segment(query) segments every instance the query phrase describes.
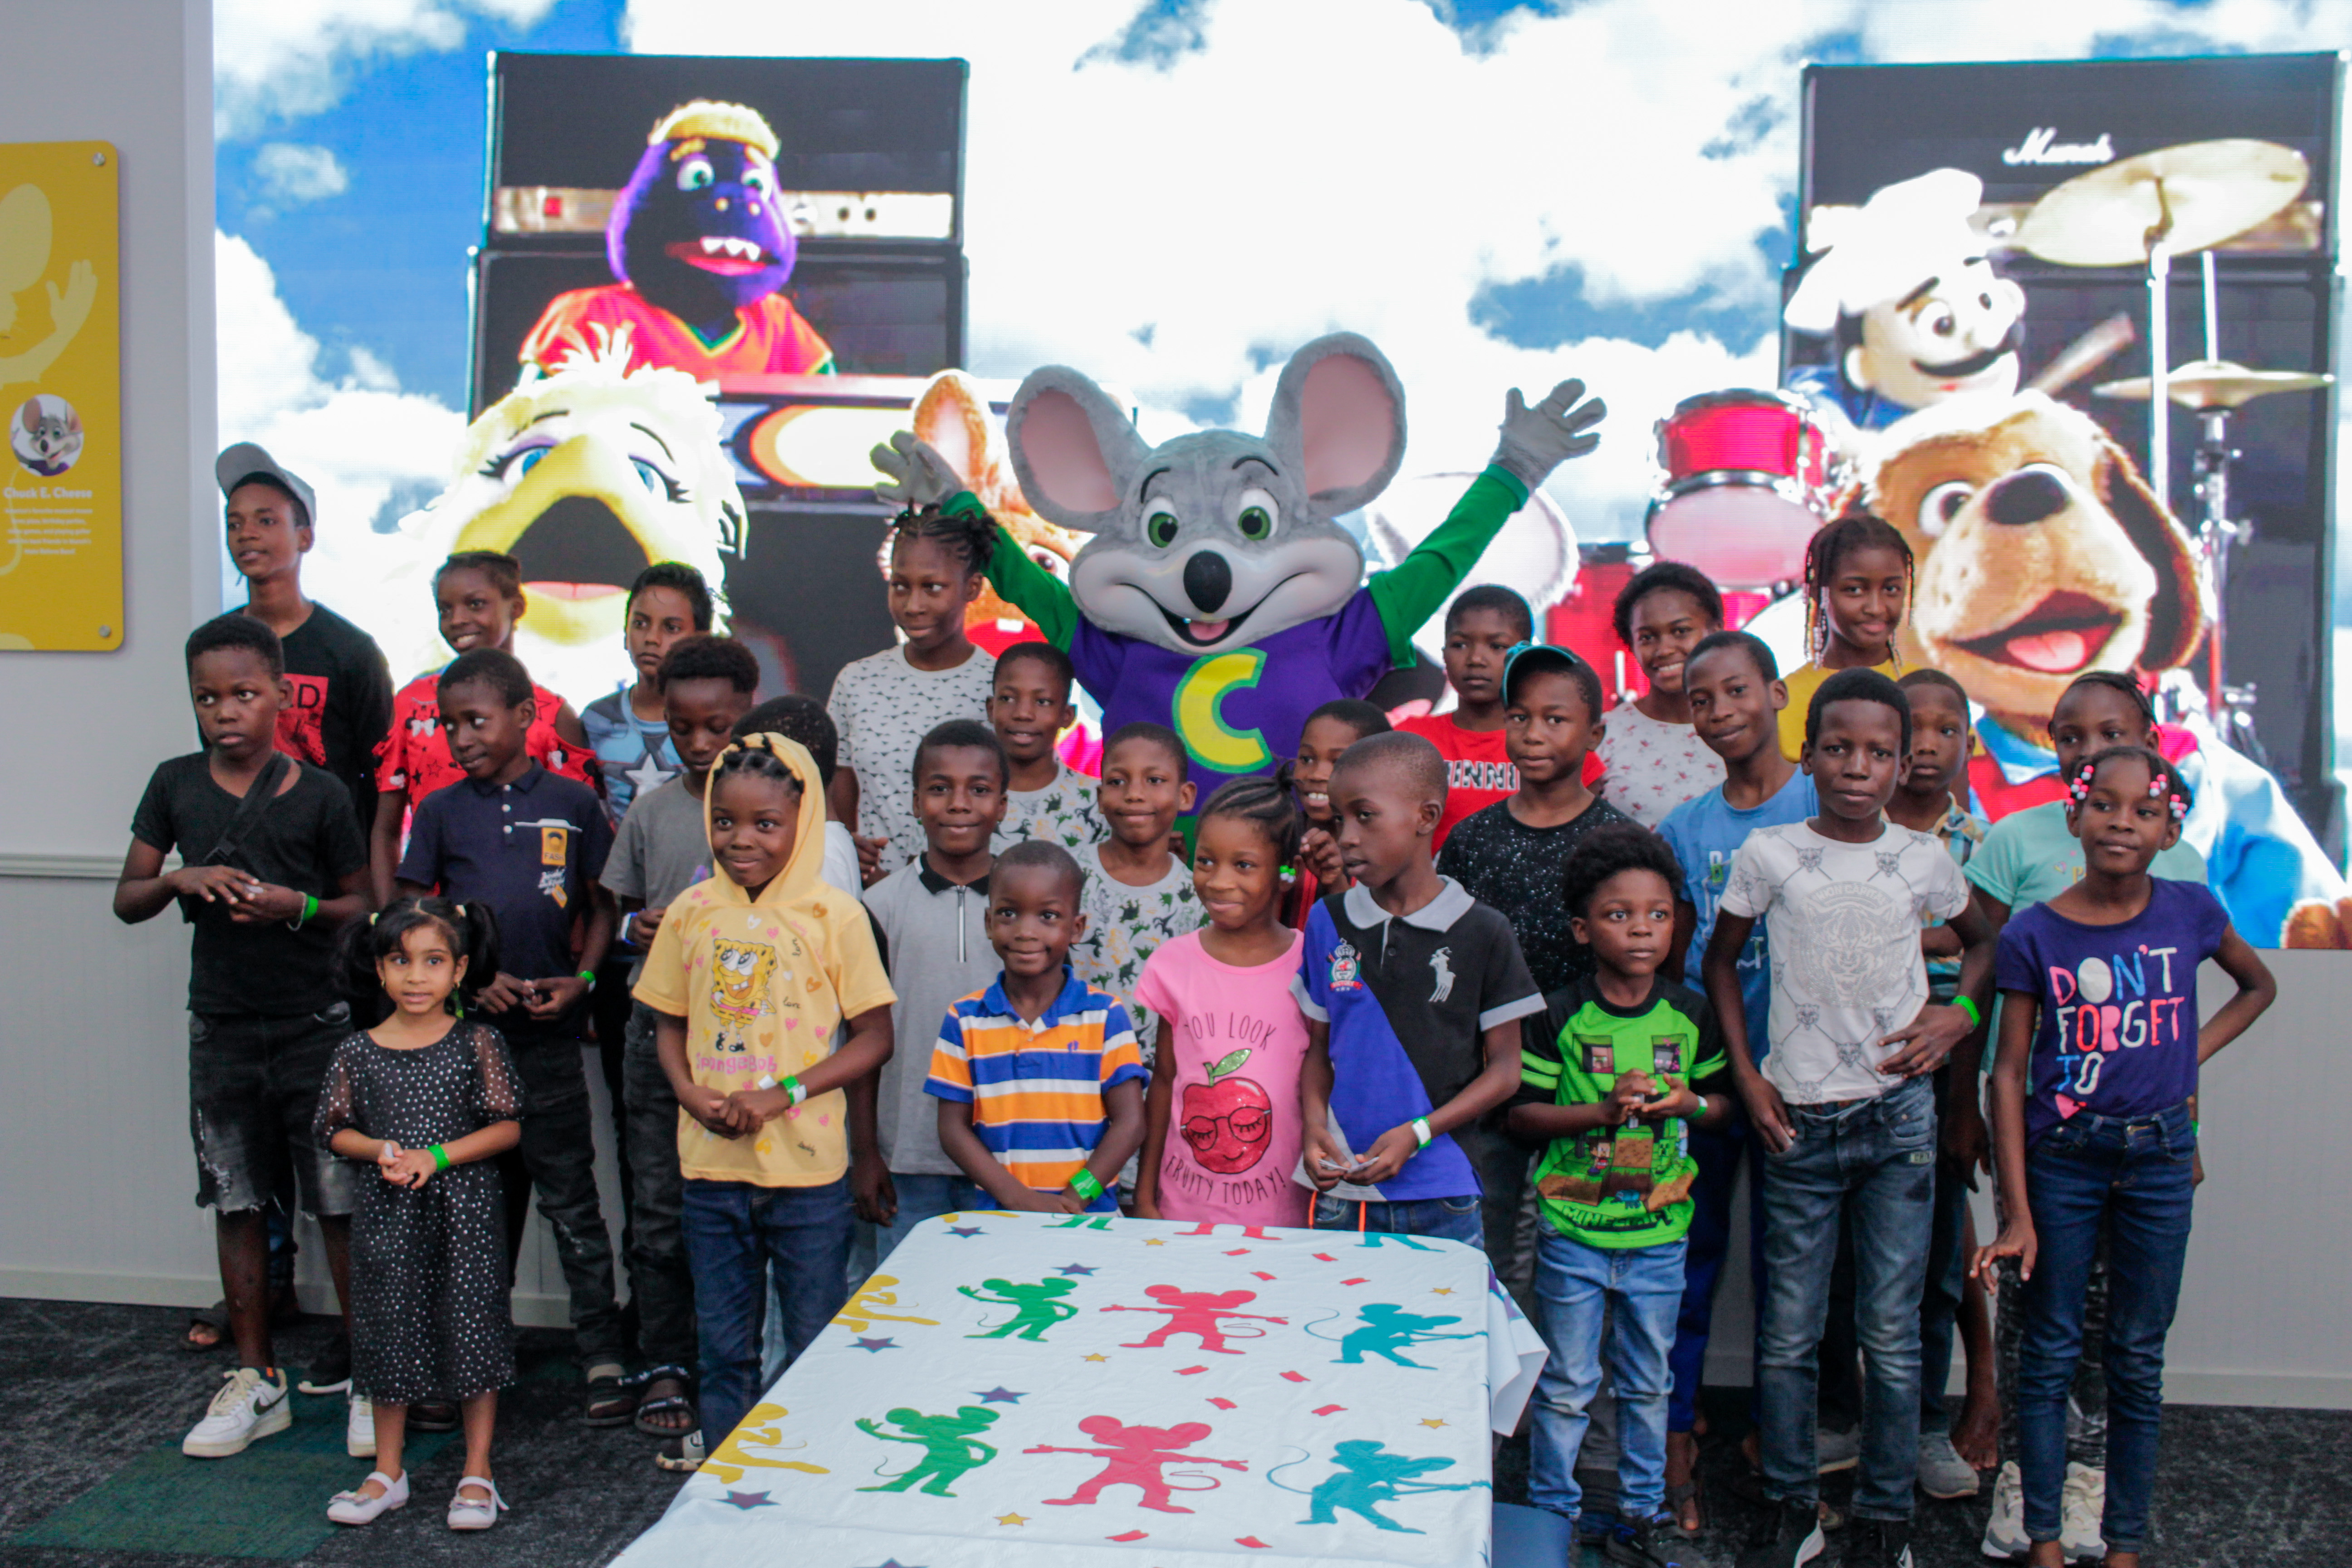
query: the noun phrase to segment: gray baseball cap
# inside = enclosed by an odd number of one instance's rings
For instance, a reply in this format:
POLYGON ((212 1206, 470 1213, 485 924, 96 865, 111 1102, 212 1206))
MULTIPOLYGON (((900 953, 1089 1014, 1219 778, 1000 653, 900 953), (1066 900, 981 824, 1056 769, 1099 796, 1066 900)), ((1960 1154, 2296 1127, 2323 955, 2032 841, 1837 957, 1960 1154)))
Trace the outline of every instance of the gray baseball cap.
POLYGON ((216 460, 215 475, 225 498, 245 480, 259 477, 283 488, 301 502, 307 519, 315 525, 318 509, 311 486, 277 462, 266 449, 255 443, 240 442, 223 450, 216 460))

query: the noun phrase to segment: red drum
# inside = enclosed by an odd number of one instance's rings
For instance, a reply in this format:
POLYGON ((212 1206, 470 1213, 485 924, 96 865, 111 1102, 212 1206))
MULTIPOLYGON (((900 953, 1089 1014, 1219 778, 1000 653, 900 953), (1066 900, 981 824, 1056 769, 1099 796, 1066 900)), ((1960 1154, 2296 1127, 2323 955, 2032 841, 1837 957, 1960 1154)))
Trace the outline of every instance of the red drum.
POLYGON ((1826 517, 1832 491, 1828 435, 1801 397, 1771 391, 1729 390, 1687 398, 1656 426, 1664 479, 1647 516, 1647 537, 1657 556, 1691 563, 1724 585, 1762 586, 1800 578, 1807 542, 1826 517))

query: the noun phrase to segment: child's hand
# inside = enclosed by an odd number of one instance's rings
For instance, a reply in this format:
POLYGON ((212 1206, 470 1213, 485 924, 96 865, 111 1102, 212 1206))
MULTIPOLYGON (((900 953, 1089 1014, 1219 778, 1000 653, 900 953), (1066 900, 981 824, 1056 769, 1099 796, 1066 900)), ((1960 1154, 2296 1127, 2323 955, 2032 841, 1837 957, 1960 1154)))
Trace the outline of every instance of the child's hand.
POLYGON ((478 1011, 496 1014, 509 1012, 523 1004, 527 984, 523 980, 501 971, 489 984, 482 989, 476 997, 475 1005, 478 1011))
POLYGON ((1616 1077, 1611 1092, 1601 1104, 1608 1126, 1622 1126, 1628 1121, 1639 1117, 1654 1091, 1648 1075, 1636 1071, 1629 1071, 1616 1077))
POLYGON ((1024 1188, 1012 1202, 1003 1205, 1017 1211, 1067 1215, 1084 1212, 1085 1205, 1075 1193, 1066 1188, 1049 1194, 1024 1188))
POLYGON ((1345 880, 1344 868, 1333 836, 1322 827, 1309 827, 1303 837, 1299 851, 1299 859, 1315 876, 1321 886, 1327 888, 1340 886, 1345 880))
POLYGON ((642 909, 630 916, 626 927, 627 939, 638 947, 650 948, 654 942, 667 911, 665 907, 642 909))
POLYGON ((1153 1196, 1139 1192, 1132 1204, 1132 1217, 1160 1221, 1164 1217, 1153 1196))
POLYGON ((587 993, 590 983, 575 974, 558 978, 536 980, 525 984, 523 997, 526 1011, 534 1018, 553 1019, 579 1002, 587 993))
POLYGON ((1316 1128, 1305 1131, 1303 1141, 1303 1152, 1306 1170, 1319 1192, 1327 1192, 1350 1173, 1350 1164, 1341 1154, 1339 1145, 1329 1138, 1327 1129, 1316 1128))
POLYGON ((1977 1026, 1966 1012, 1956 1006, 1931 1005, 1924 1006, 1910 1025, 1883 1038, 1882 1045, 1902 1047, 1880 1064, 1875 1071, 1889 1078, 1908 1079, 1928 1074, 1940 1068, 1951 1053, 1977 1026))
POLYGON ((401 1145, 396 1141, 385 1140, 381 1145, 375 1161, 380 1166, 390 1167, 404 1152, 401 1145))
POLYGON ((1663 1088, 1637 1107, 1637 1113, 1643 1121, 1659 1121, 1674 1118, 1693 1117, 1702 1114, 1705 1109, 1704 1099, 1691 1091, 1684 1081, 1670 1075, 1662 1075, 1663 1088))
POLYGON ((853 841, 856 848, 861 878, 869 886, 881 879, 880 857, 888 841, 886 837, 865 837, 853 835, 853 841))
POLYGON ((784 1114, 793 1109, 790 1094, 780 1087, 765 1089, 739 1089, 727 1097, 740 1118, 748 1123, 747 1131, 754 1129, 784 1114))
POLYGON ((1998 1278, 1995 1264, 2001 1257, 2018 1258, 2021 1281, 2031 1280, 2038 1250, 2038 1238, 2030 1219, 2005 1223, 1993 1242, 1978 1249, 1968 1270, 1990 1293, 1998 1289, 1998 1278))
POLYGON ((247 872, 227 866, 211 865, 184 867, 164 878, 174 896, 194 897, 206 902, 220 902, 235 906, 259 893, 264 885, 247 872))
POLYGON ((393 1158, 383 1163, 383 1179, 389 1184, 410 1188, 421 1188, 436 1172, 436 1163, 431 1152, 421 1150, 402 1150, 393 1158))
POLYGON ((238 923, 261 923, 268 921, 292 921, 302 915, 306 907, 305 896, 290 889, 274 884, 251 882, 230 900, 232 920, 238 923))
POLYGON ((877 1151, 863 1148, 853 1155, 850 1176, 854 1209, 858 1218, 868 1224, 887 1226, 894 1221, 897 1211, 895 1185, 877 1151))
POLYGON ((678 1093, 679 1104, 705 1129, 719 1135, 732 1138, 750 1129, 739 1125, 740 1111, 728 1095, 701 1085, 689 1085, 678 1093))
POLYGON ((1748 1072, 1737 1085, 1750 1122, 1768 1152, 1775 1154, 1786 1152, 1796 1142, 1795 1126, 1780 1092, 1759 1073, 1748 1072))
POLYGON ((1421 1147, 1419 1138, 1410 1124, 1391 1128, 1381 1135, 1347 1179, 1358 1184, 1373 1185, 1393 1178, 1421 1147))

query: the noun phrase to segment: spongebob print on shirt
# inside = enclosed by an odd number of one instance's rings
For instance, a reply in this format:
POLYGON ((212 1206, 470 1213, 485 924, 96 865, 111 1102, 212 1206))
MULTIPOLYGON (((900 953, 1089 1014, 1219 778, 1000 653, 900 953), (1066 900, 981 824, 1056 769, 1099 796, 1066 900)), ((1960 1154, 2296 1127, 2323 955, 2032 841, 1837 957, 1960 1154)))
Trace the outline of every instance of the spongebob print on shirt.
POLYGON ((770 980, 777 964, 778 952, 769 944, 713 936, 711 1007, 720 1023, 711 1048, 723 1053, 740 1053, 747 1048, 747 1030, 766 1010, 770 980))

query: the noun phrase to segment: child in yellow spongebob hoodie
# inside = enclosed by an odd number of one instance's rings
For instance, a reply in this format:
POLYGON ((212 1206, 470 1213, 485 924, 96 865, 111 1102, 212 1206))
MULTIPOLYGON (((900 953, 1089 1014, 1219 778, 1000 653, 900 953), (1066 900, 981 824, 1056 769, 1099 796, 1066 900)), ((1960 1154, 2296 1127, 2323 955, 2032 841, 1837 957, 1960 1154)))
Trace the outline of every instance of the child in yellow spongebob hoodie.
MULTIPOLYGON (((633 993, 656 1013, 658 1056, 679 1101, 678 1153, 683 1179, 681 1226, 699 1324, 702 1435, 714 1450, 741 1419, 758 1394, 766 1272, 772 1262, 781 1298, 788 1359, 798 1355, 844 1303, 852 1226, 845 1090, 890 1058, 893 991, 859 900, 821 881, 824 844, 822 784, 809 752, 782 735, 754 734, 721 754, 704 795, 715 874, 671 901, 633 993), (836 1026, 846 1021, 846 1037, 834 1049, 836 1026)), ((674 1438, 662 1461, 669 1468, 694 1468, 701 1444, 674 1438)))

